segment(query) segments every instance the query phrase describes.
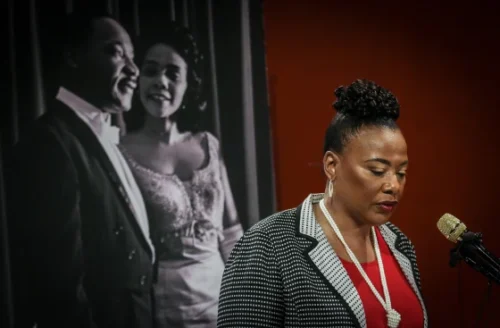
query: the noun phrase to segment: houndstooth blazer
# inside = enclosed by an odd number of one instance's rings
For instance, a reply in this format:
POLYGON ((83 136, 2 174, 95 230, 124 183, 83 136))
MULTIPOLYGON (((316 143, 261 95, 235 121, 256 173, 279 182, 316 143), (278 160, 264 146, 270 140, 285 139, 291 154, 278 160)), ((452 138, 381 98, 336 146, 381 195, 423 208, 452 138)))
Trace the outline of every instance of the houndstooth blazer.
MULTIPOLYGON (((251 227, 234 247, 223 274, 219 303, 218 328, 269 327, 366 327, 365 313, 360 297, 338 257, 332 249, 321 227, 317 222, 313 213, 312 205, 322 198, 324 194, 311 194, 299 207, 274 214, 251 227)), ((424 327, 428 327, 428 318, 421 292, 420 278, 414 248, 410 241, 397 227, 390 223, 380 226, 381 233, 418 298, 422 307, 424 316, 424 327)))

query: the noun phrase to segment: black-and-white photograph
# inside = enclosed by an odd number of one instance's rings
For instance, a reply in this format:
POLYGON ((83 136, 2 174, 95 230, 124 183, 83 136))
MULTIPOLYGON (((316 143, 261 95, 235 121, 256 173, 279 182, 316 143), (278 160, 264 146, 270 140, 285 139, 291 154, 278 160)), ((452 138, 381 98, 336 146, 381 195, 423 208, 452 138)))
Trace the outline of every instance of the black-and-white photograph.
POLYGON ((74 0, 32 1, 23 2, 9 1, 4 20, 8 32, 7 83, 4 96, 8 105, 2 113, 0 184, 2 256, 2 327, 142 327, 216 327, 219 291, 225 264, 233 247, 247 229, 276 210, 266 70, 262 3, 258 0, 80 1, 74 0))

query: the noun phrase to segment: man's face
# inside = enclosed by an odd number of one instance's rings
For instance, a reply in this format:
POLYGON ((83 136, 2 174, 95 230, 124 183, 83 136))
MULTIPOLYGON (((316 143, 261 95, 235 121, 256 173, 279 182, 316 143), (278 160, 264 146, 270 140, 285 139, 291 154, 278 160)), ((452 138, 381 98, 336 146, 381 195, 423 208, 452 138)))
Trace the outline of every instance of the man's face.
POLYGON ((89 102, 107 112, 116 113, 129 110, 131 106, 133 94, 137 84, 137 80, 139 71, 133 60, 134 56, 134 51, 132 43, 128 34, 122 26, 112 19, 108 18, 99 18, 93 22, 93 32, 88 45, 79 58, 78 63, 78 68, 80 80, 83 92, 82 96, 89 102))

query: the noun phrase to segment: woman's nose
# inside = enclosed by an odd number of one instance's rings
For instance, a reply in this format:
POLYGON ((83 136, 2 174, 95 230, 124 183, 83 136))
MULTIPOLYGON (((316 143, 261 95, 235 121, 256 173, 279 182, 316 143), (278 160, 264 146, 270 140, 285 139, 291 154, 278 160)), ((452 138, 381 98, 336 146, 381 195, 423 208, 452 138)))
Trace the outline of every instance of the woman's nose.
POLYGON ((168 84, 169 82, 167 77, 163 74, 159 74, 156 79, 155 82, 155 86, 156 86, 161 89, 166 89, 168 88, 168 84))
POLYGON ((390 175, 390 176, 384 184, 383 187, 383 192, 385 193, 394 194, 399 192, 400 184, 399 180, 398 179, 397 174, 392 174, 394 175, 390 175))

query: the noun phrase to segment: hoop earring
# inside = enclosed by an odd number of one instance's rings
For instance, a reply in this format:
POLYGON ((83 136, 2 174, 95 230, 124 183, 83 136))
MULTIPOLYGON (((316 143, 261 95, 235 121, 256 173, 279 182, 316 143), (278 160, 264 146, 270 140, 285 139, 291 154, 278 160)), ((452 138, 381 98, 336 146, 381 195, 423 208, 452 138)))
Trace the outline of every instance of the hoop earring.
POLYGON ((333 195, 333 185, 332 180, 329 180, 328 187, 328 194, 331 199, 333 195))

